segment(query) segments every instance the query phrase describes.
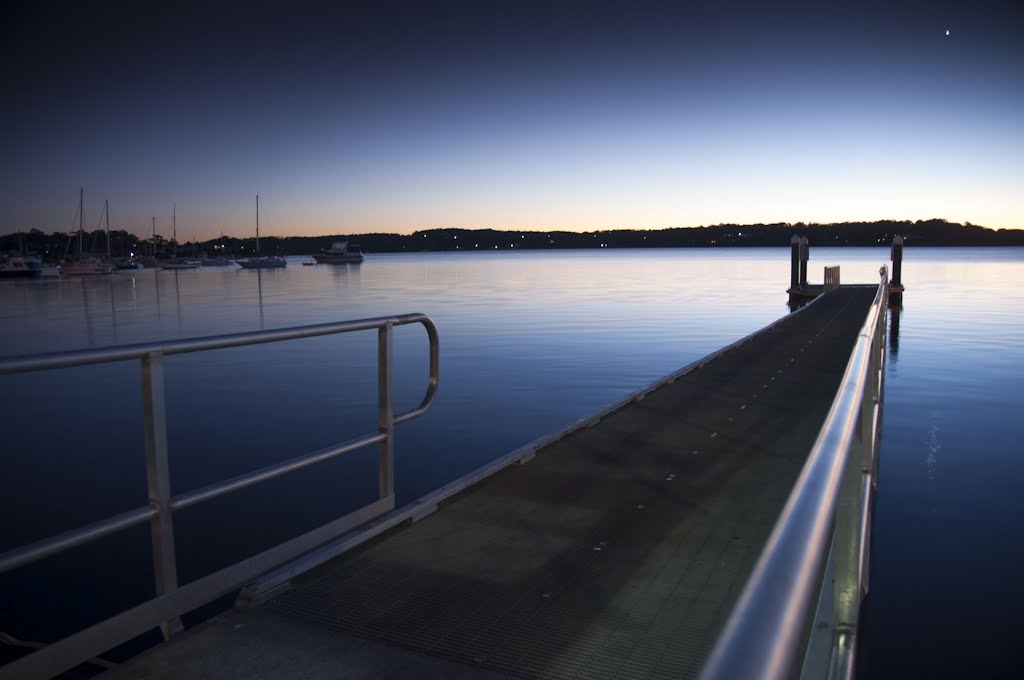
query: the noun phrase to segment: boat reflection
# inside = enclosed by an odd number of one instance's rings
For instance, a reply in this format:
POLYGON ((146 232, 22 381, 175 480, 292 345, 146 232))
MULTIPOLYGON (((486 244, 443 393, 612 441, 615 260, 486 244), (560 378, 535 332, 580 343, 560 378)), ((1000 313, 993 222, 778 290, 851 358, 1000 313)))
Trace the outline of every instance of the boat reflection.
POLYGON ((264 316, 262 294, 262 268, 257 268, 255 269, 257 276, 257 291, 259 315, 259 329, 264 331, 264 316))
POLYGON ((179 276, 179 270, 175 269, 172 271, 174 278, 175 286, 176 308, 177 316, 178 336, 182 338, 182 321, 181 302, 179 276))

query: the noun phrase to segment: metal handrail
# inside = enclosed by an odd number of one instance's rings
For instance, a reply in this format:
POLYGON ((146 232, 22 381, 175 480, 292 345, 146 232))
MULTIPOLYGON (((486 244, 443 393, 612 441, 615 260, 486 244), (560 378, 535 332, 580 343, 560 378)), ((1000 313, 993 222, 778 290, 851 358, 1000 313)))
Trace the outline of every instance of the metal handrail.
POLYGON ((297 557, 359 525, 394 509, 394 426, 425 414, 435 398, 439 381, 439 337, 435 323, 421 313, 271 330, 0 359, 0 375, 130 360, 140 360, 149 496, 150 504, 0 554, 0 574, 137 525, 150 522, 157 597, 147 603, 1 668, 0 677, 50 677, 149 629, 158 621, 166 638, 182 628, 178 616, 222 595, 225 591, 297 557), (378 431, 177 496, 170 495, 163 369, 163 356, 377 329, 378 333, 378 431), (378 500, 313 530, 223 570, 178 588, 172 512, 376 444, 378 448, 378 500), (420 323, 427 332, 429 347, 429 375, 427 389, 418 407, 394 414, 392 383, 394 326, 420 323))
MULTIPOLYGON (((268 330, 219 335, 158 342, 121 345, 100 348, 14 357, 0 360, 0 374, 9 374, 135 359, 140 359, 149 354, 155 353, 171 355, 267 343, 366 330, 379 329, 388 324, 395 326, 417 323, 424 324, 430 338, 432 352, 437 344, 437 327, 427 315, 415 313, 388 317, 381 317, 268 330)), ((436 387, 436 357, 431 353, 431 385, 436 387)))
POLYGON ((796 658, 806 637, 805 624, 814 598, 822 588, 822 570, 831 549, 835 560, 835 618, 828 672, 831 677, 848 677, 852 670, 852 641, 856 628, 857 609, 864 585, 868 497, 874 472, 885 349, 885 312, 888 300, 887 269, 880 269, 881 281, 828 415, 791 494, 700 676, 704 680, 792 677, 796 658))

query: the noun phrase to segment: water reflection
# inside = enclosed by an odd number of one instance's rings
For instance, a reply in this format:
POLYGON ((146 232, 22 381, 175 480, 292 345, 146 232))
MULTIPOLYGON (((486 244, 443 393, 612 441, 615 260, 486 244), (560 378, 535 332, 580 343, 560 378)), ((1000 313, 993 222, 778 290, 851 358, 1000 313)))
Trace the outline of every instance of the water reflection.
POLYGON ((172 270, 174 276, 176 300, 177 322, 178 332, 179 338, 182 334, 182 318, 180 292, 179 271, 178 269, 172 270))
POLYGON ((258 268, 256 269, 257 279, 257 294, 259 314, 259 330, 265 330, 262 288, 262 269, 258 268))
POLYGON ((29 311, 29 294, 27 285, 21 285, 22 295, 22 310, 23 314, 28 315, 29 311))
POLYGON ((902 306, 893 306, 889 308, 889 341, 890 357, 893 362, 898 361, 900 333, 900 318, 902 314, 902 306))
POLYGON ((339 265, 328 265, 331 267, 332 275, 336 282, 346 287, 355 288, 361 287, 361 266, 357 264, 356 265, 348 264, 343 264, 339 265))
POLYGON ((928 429, 928 434, 926 442, 926 455, 925 459, 926 471, 926 475, 929 482, 934 482, 936 475, 936 468, 938 457, 942 450, 942 442, 940 436, 940 431, 939 417, 937 413, 933 412, 931 416, 932 421, 928 429))
POLYGON ((85 277, 77 279, 82 293, 84 325, 86 330, 87 346, 92 347, 96 345, 95 338, 95 334, 93 320, 93 312, 89 304, 88 293, 85 277))
POLYGON ((160 303, 159 272, 158 268, 153 270, 154 280, 155 295, 156 305, 156 309, 157 319, 159 320, 161 313, 160 303))
POLYGON ((111 326, 113 335, 114 343, 118 344, 118 332, 117 313, 114 286, 114 281, 112 277, 107 277, 108 285, 111 314, 111 326))

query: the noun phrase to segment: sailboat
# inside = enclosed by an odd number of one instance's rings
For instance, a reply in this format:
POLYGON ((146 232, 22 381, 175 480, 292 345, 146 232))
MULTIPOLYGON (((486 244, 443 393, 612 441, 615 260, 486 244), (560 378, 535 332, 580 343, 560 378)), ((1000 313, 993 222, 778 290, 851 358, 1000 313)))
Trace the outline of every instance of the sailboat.
MULTIPOLYGON (((67 253, 65 253, 65 261, 59 265, 58 272, 60 276, 73 276, 110 274, 114 269, 111 265, 93 256, 85 257, 83 253, 84 231, 83 223, 84 215, 84 188, 80 188, 79 225, 77 259, 73 262, 67 261, 67 253)), ((71 241, 69 241, 68 248, 70 250, 71 241)))
POLYGON ((164 260, 159 263, 159 266, 164 269, 172 269, 176 270, 185 269, 195 269, 200 267, 200 263, 195 261, 185 260, 179 261, 177 257, 177 250, 178 244, 176 238, 176 202, 173 208, 172 222, 173 226, 172 241, 173 245, 172 256, 171 260, 164 260))
POLYGON ((285 257, 275 256, 259 256, 259 197, 257 194, 256 201, 256 250, 255 257, 236 259, 236 262, 242 267, 248 269, 275 268, 285 267, 287 263, 285 257))
POLYGON ((127 257, 123 257, 123 241, 121 255, 116 258, 112 257, 111 250, 111 244, 109 224, 109 200, 105 201, 104 213, 106 221, 106 261, 112 264, 116 271, 121 271, 141 269, 143 265, 131 254, 127 257))
POLYGON ((157 255, 157 237, 155 223, 155 217, 152 217, 150 235, 145 242, 139 242, 140 252, 134 259, 140 268, 160 269, 160 264, 157 255))

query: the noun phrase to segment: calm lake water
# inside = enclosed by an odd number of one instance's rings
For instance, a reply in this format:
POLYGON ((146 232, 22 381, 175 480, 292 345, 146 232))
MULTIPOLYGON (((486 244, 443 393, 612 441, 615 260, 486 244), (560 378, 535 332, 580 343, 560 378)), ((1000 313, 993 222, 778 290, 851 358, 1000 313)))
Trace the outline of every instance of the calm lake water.
MULTIPOLYGON (((371 255, 363 265, 302 267, 296 258, 283 270, 136 271, 97 279, 0 281, 0 356, 255 330, 412 312, 425 312, 437 322, 441 338, 441 380, 437 401, 425 417, 398 427, 396 455, 398 501, 401 505, 785 315, 789 248, 739 250, 580 251, 371 255)), ((1019 574, 1024 555, 1019 533, 1024 520, 1021 405, 1024 387, 1024 249, 909 249, 904 261, 904 309, 893 312, 869 601, 860 664, 863 677, 1001 676, 1024 672, 1016 647, 1024 590, 1019 574)), ((176 494, 376 430, 375 333, 369 332, 167 358, 166 380, 172 487, 176 494)), ((138 365, 132 362, 0 378, 4 444, 0 460, 0 551, 147 503, 138 365)), ((180 580, 188 581, 326 521, 376 495, 375 451, 369 449, 176 514, 180 580)), ((0 630, 28 639, 46 639, 136 603, 153 590, 147 529, 139 528, 0 578, 0 630)), ((418 404, 426 381, 426 336, 417 325, 395 331, 397 411, 418 404)), ((823 265, 841 264, 843 281, 873 283, 889 249, 811 249, 811 280, 820 282, 823 265)))

